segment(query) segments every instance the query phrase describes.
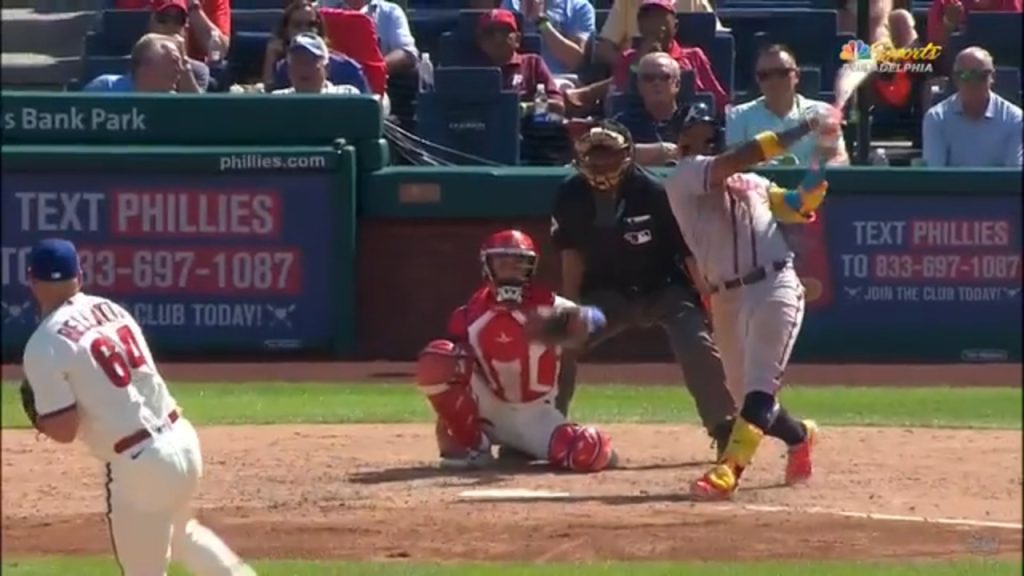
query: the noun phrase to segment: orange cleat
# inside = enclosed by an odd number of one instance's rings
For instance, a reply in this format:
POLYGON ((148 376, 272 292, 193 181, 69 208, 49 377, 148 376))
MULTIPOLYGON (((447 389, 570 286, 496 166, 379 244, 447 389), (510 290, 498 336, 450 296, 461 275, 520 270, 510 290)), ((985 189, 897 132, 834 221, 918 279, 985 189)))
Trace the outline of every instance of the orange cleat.
POLYGON ((811 478, 813 472, 812 459, 812 451, 817 442, 818 430, 817 424, 811 420, 804 420, 804 424, 807 430, 807 437, 804 442, 789 449, 787 460, 785 481, 786 485, 792 486, 806 482, 811 478))

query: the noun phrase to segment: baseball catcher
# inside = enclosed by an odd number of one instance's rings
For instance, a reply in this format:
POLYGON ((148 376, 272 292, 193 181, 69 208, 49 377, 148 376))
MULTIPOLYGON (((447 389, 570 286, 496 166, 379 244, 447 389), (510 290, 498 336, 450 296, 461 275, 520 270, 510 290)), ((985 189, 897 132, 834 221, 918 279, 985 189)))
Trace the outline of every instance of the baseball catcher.
POLYGON ((562 349, 578 345, 605 323, 602 313, 594 308, 578 306, 531 282, 539 258, 532 239, 520 230, 505 230, 490 236, 479 250, 485 284, 451 315, 447 339, 431 341, 420 354, 417 367, 417 383, 437 415, 442 468, 479 468, 492 462, 492 443, 509 447, 556 467, 581 472, 596 472, 613 465, 618 460, 608 435, 592 427, 569 422, 554 406, 562 349))

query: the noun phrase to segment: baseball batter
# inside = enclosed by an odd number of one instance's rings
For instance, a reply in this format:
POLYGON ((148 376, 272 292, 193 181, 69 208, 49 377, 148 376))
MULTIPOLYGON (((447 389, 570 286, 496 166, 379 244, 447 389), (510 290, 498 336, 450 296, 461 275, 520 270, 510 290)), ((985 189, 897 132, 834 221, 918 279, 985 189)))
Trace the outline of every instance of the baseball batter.
POLYGON ((489 237, 479 252, 486 284, 452 314, 448 329, 450 339, 431 341, 419 356, 416 381, 438 416, 443 434, 439 436, 443 467, 469 468, 486 466, 492 459, 492 443, 508 446, 557 467, 582 472, 596 472, 616 463, 609 436, 597 429, 569 422, 554 406, 562 345, 580 345, 589 333, 603 326, 603 315, 595 308, 581 307, 531 283, 538 257, 532 238, 518 230, 505 230, 489 237))
POLYGON ((70 443, 80 437, 93 454, 105 464, 107 513, 114 554, 124 576, 160 576, 166 573, 171 556, 199 576, 255 575, 215 534, 191 518, 190 501, 197 490, 202 471, 200 444, 195 430, 182 414, 160 375, 140 327, 125 309, 109 300, 81 292, 79 260, 73 243, 52 238, 34 245, 29 257, 31 289, 39 308, 41 322, 28 341, 23 355, 23 369, 27 382, 22 385, 22 401, 30 420, 39 432, 60 443, 70 443))
POLYGON ((756 174, 740 172, 758 163, 778 156, 802 137, 814 131, 834 141, 839 125, 831 113, 806 119, 796 127, 779 133, 765 132, 749 142, 716 156, 704 155, 711 140, 707 118, 689 113, 679 143, 682 158, 666 183, 671 209, 686 241, 691 248, 711 294, 715 340, 719 347, 728 385, 742 405, 723 455, 713 468, 693 484, 690 491, 698 499, 726 499, 736 491, 741 474, 750 463, 765 433, 781 439, 790 447, 785 480, 790 485, 806 481, 812 474, 811 453, 818 432, 813 421, 796 421, 775 398, 804 315, 804 289, 793 267, 794 255, 779 224, 811 221, 826 192, 822 163, 810 170, 798 190, 785 190, 756 174))

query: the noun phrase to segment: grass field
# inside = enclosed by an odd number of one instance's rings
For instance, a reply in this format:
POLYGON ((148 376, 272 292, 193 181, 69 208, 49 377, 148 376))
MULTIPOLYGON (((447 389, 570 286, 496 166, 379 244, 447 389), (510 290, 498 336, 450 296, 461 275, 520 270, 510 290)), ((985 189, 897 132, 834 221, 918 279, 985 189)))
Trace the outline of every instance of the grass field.
MULTIPOLYGON (((178 384, 172 388, 191 419, 199 425, 230 424, 395 422, 424 422, 430 420, 430 412, 420 394, 409 385, 310 384, 280 384, 224 385, 178 384)), ((791 576, 848 575, 1000 575, 1021 574, 1022 562, 976 560, 952 563, 870 564, 848 563, 653 564, 539 565, 457 565, 429 566, 400 563, 356 564, 293 562, 254 563, 260 574, 275 576, 349 575, 376 576, 514 576, 603 576, 631 574, 642 576, 697 575, 791 576)), ((811 414, 833 425, 997 428, 1020 429, 1022 392, 1020 388, 826 388, 808 387, 787 389, 783 398, 795 413, 811 414)), ((683 390, 665 387, 588 386, 578 389, 573 416, 594 422, 692 422, 695 416, 691 400, 683 390)), ((4 576, 80 576, 118 574, 115 566, 109 558, 10 558, 5 555, 2 566, 4 576)), ((26 427, 13 382, 0 387, 4 428, 26 427)), ((170 572, 175 575, 187 574, 183 571, 170 572)))

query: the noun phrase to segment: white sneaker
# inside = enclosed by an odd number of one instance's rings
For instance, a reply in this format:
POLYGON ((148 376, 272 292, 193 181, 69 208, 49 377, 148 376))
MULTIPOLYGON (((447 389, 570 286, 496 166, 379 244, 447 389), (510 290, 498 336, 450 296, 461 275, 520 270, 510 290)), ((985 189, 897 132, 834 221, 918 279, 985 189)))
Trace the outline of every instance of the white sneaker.
POLYGON ((460 455, 442 455, 440 465, 441 469, 464 470, 486 468, 492 464, 494 460, 491 447, 491 441, 484 435, 480 446, 476 449, 471 449, 460 455))

